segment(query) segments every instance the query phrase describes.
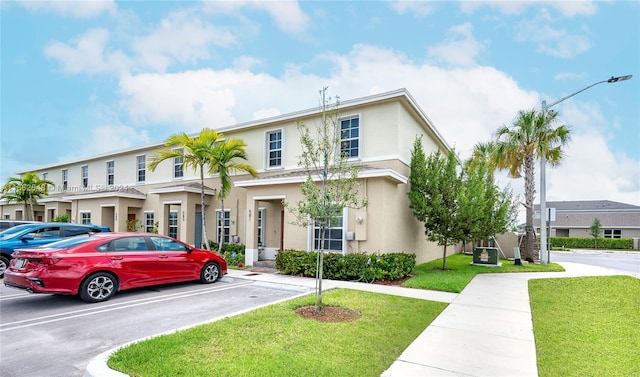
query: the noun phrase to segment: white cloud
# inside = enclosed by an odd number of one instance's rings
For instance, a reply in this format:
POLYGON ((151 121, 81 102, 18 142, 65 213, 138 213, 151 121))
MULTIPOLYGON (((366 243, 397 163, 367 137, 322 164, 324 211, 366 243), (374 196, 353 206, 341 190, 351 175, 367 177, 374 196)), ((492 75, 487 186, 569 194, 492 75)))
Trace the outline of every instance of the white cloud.
POLYGON ((455 26, 448 30, 448 36, 445 42, 429 48, 428 53, 429 56, 443 62, 456 66, 471 66, 476 64, 476 57, 484 50, 484 46, 472 36, 473 26, 468 22, 461 25, 455 26))
POLYGON ((557 29, 552 26, 552 22, 549 22, 543 14, 535 19, 522 21, 517 25, 516 38, 521 41, 527 41, 532 42, 537 46, 537 50, 546 54, 560 58, 571 58, 587 51, 591 48, 591 43, 589 38, 590 32, 584 28, 578 32, 572 32, 562 29, 557 29))
POLYGON ((93 74, 126 70, 130 64, 130 60, 120 51, 109 52, 105 51, 107 43, 111 34, 105 29, 92 29, 82 35, 74 38, 69 45, 58 41, 50 42, 45 48, 44 52, 47 57, 58 61, 63 72, 71 74, 85 73, 89 74, 93 74))
POLYGON ((428 16, 429 14, 433 13, 435 6, 435 2, 423 1, 417 1, 395 0, 387 0, 393 10, 399 14, 411 14, 419 18, 428 16))
POLYGON ((174 62, 195 64, 197 60, 210 58, 210 46, 227 46, 234 42, 235 38, 229 31, 205 22, 192 10, 184 10, 171 14, 161 21, 157 29, 147 36, 134 38, 132 48, 138 56, 137 64, 143 68, 147 68, 157 72, 163 72, 174 62))
POLYGON ((68 154, 60 157, 59 161, 65 161, 112 152, 116 150, 121 150, 126 148, 148 144, 150 142, 147 130, 140 130, 124 125, 102 125, 92 129, 89 135, 87 135, 84 141, 79 147, 68 154))
POLYGON ((44 1, 20 0, 19 3, 24 7, 34 12, 48 12, 67 17, 78 18, 85 18, 94 17, 106 13, 115 14, 117 11, 117 6, 114 0, 92 0, 44 1))
POLYGON ((296 36, 306 33, 310 25, 310 19, 301 9, 297 1, 288 0, 272 1, 250 0, 235 0, 233 1, 207 1, 203 2, 203 9, 208 12, 213 13, 222 13, 240 16, 243 9, 255 9, 267 12, 273 19, 279 28, 286 33, 296 36))
POLYGON ((536 0, 532 1, 514 0, 493 0, 491 1, 473 0, 460 1, 460 7, 463 12, 468 13, 472 13, 482 7, 489 7, 502 13, 508 15, 521 14, 531 7, 538 6, 543 6, 554 9, 564 17, 587 16, 595 14, 598 8, 594 1, 585 1, 581 0, 573 1, 558 1, 536 0))

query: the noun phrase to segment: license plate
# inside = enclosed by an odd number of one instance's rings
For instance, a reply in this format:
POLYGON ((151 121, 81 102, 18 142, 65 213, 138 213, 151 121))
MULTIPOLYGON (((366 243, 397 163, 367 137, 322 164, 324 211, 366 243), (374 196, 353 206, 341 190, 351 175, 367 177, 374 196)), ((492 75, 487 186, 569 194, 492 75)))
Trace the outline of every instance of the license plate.
POLYGON ((26 260, 24 259, 16 259, 14 263, 14 268, 16 268, 20 269, 24 267, 26 263, 26 260))

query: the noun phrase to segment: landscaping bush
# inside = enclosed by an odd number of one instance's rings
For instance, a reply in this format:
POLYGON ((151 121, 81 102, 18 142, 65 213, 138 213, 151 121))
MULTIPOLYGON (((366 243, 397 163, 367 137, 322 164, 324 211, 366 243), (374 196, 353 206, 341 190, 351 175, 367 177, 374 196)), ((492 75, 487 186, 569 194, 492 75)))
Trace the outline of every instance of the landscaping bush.
MULTIPOLYGON (((230 266, 235 266, 239 263, 245 263, 245 245, 241 244, 229 244, 223 243, 222 248, 222 254, 225 259, 230 266)), ((217 242, 209 241, 210 249, 217 251, 219 246, 217 242)))
MULTIPOLYGON (((400 279, 409 275, 415 267, 415 255, 403 253, 381 254, 368 254, 360 253, 343 255, 335 253, 325 253, 323 260, 323 278, 338 280, 375 282, 376 281, 387 281, 400 279)), ((295 250, 278 251, 275 267, 283 274, 311 277, 316 277, 316 268, 317 252, 310 252, 295 250)))
MULTIPOLYGON (((551 247, 564 248, 572 248, 595 249, 595 240, 592 238, 564 237, 551 237, 551 247)), ((633 246, 633 239, 629 238, 598 238, 597 243, 597 249, 603 249, 618 250, 631 249, 633 246)))

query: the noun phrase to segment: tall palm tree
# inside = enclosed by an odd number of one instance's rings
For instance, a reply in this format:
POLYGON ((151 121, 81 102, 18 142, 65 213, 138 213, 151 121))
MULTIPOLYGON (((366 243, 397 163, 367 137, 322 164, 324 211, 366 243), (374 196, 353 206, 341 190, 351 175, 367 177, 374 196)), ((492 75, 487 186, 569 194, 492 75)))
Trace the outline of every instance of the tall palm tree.
POLYGON ((200 176, 200 185, 201 209, 202 213, 201 220, 204 248, 209 250, 209 243, 206 231, 205 200, 204 195, 205 190, 204 179, 205 166, 209 170, 209 164, 212 158, 216 146, 224 136, 213 129, 203 128, 197 136, 193 137, 183 133, 171 135, 166 140, 162 148, 155 151, 154 156, 148 166, 151 171, 154 171, 161 162, 168 159, 179 158, 183 160, 182 166, 191 168, 199 172, 200 176))
MULTIPOLYGON (((221 203, 221 216, 220 221, 224 222, 224 198, 228 196, 232 188, 232 181, 230 175, 233 171, 244 171, 256 178, 257 173, 254 167, 247 163, 241 162, 239 160, 247 160, 246 147, 246 143, 240 139, 224 140, 216 144, 209 161, 210 173, 219 175, 220 184, 220 188, 217 195, 221 203)), ((223 234, 220 234, 218 241, 218 251, 222 251, 222 246, 224 239, 223 234)))
POLYGON ((570 128, 564 125, 560 125, 554 128, 555 124, 559 122, 558 113, 554 111, 543 112, 533 109, 519 111, 516 119, 511 127, 503 126, 496 131, 496 139, 493 151, 493 157, 499 170, 507 170, 512 178, 519 178, 524 176, 525 186, 526 231, 523 257, 530 262, 534 260, 533 205, 535 193, 535 162, 541 158, 545 159, 551 167, 558 166, 564 157, 563 147, 570 141, 570 128))
POLYGON ((52 181, 45 179, 41 179, 35 172, 27 172, 21 177, 11 177, 2 188, 1 198, 6 199, 9 203, 13 202, 24 203, 25 214, 27 214, 27 206, 30 207, 31 220, 35 220, 34 204, 37 204, 37 200, 48 195, 48 187, 55 185, 52 181))

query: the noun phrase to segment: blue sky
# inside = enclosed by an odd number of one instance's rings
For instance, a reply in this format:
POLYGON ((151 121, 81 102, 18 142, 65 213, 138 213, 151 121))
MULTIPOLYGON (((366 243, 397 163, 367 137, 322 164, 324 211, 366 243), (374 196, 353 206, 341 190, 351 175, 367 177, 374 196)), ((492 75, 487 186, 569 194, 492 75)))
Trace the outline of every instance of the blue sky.
MULTIPOLYGON (((572 130, 573 138, 562 166, 547 170, 547 200, 615 200, 640 206, 640 1, 466 1, 462 2, 402 1, 178 1, 47 1, 1 1, 1 85, 0 183, 21 172, 41 166, 157 142, 176 132, 196 132, 205 127, 215 128, 317 106, 319 88, 328 86, 330 95, 348 99, 407 87, 448 143, 466 159, 476 142, 488 141, 499 125, 510 124, 520 109, 540 108, 541 100, 554 101, 608 77, 634 74, 634 79, 614 84, 602 83, 553 107, 572 130)), ((501 184, 510 184, 517 194, 523 193, 523 181, 500 177, 501 184)))

